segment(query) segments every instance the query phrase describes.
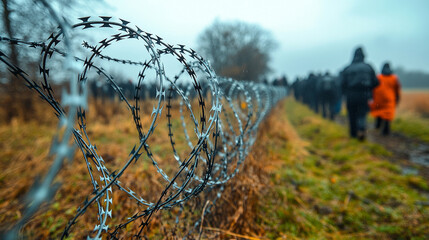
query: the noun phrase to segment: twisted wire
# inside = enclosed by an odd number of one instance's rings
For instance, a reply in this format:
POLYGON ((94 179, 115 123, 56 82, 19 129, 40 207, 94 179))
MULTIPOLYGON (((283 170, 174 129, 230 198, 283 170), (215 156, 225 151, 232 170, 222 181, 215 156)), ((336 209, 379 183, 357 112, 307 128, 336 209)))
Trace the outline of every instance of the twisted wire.
MULTIPOLYGON (((20 67, 12 65, 6 55, 0 51, 0 61, 8 67, 12 74, 24 80, 29 88, 37 92, 44 101, 48 102, 59 119, 66 124, 86 164, 92 187, 92 193, 81 203, 74 216, 65 227, 61 238, 66 238, 79 218, 86 213, 89 207, 95 205, 97 209, 98 221, 88 239, 100 239, 106 232, 110 238, 116 239, 119 232, 131 223, 141 219, 140 230, 134 235, 139 238, 155 212, 176 207, 182 207, 186 202, 204 191, 217 191, 211 205, 204 209, 204 214, 209 214, 212 207, 221 196, 225 186, 239 171, 257 137, 257 128, 273 106, 286 95, 286 89, 257 83, 237 81, 217 76, 207 61, 197 54, 197 52, 182 45, 171 45, 164 42, 162 38, 142 30, 138 27, 131 27, 128 21, 121 19, 112 21, 112 17, 101 16, 97 18, 85 17, 79 19, 79 23, 61 28, 58 32, 51 34, 46 42, 30 42, 0 36, 0 42, 42 49, 42 59, 40 70, 42 77, 41 83, 31 80, 20 67), (109 168, 88 133, 86 114, 87 109, 86 90, 94 72, 98 76, 103 78, 107 84, 127 107, 138 134, 138 141, 131 150, 128 158, 122 160, 123 166, 115 171, 109 168), (145 198, 120 180, 131 164, 140 161, 150 161, 165 184, 164 190, 153 200, 145 198), (153 153, 150 141, 164 112, 167 119, 168 137, 171 148, 171 154, 177 164, 173 171, 164 171, 162 164, 153 153), (81 65, 72 69, 69 82, 73 85, 71 94, 63 94, 61 103, 56 98, 50 82, 50 67, 56 59, 52 56, 58 56, 71 66, 81 65), (115 78, 107 73, 101 65, 103 61, 136 66, 140 68, 137 78, 132 99, 126 96, 115 78), (143 211, 139 211, 112 229, 107 223, 112 216, 113 197, 118 191, 123 192, 139 206, 146 206, 143 211), (86 58, 75 56, 70 47, 68 31, 94 32, 104 29, 117 32, 92 45, 84 39, 81 44, 83 50, 86 58), (107 53, 110 47, 127 41, 138 41, 145 54, 140 62, 111 56, 107 53), (151 114, 147 117, 142 110, 142 104, 149 104, 142 96, 151 75, 155 75, 156 94, 151 114), (164 59, 173 57, 183 68, 175 75, 165 70, 164 59), (177 147, 179 133, 184 135, 186 150, 182 150, 177 147), (172 110, 177 97, 179 101, 179 116, 175 116, 172 110), (143 118, 150 118, 149 125, 143 126, 143 118), (174 126, 173 121, 180 119, 180 126, 174 126), (76 117, 77 125, 73 125, 76 117)), ((50 190, 51 194, 44 196, 43 201, 51 200, 57 187, 52 186, 52 179, 48 187, 35 185, 29 193, 29 198, 34 199, 40 191, 50 190)), ((51 146, 57 156, 64 158, 72 155, 71 147, 63 144, 51 146)), ((23 227, 29 217, 25 217, 16 224, 8 234, 16 238, 18 230, 23 227)), ((54 160, 55 173, 45 176, 53 179, 61 168, 62 161, 58 167, 54 160)), ((194 227, 198 227, 201 221, 196 221, 194 227)), ((45 6, 50 7, 46 1, 41 1, 45 6)))

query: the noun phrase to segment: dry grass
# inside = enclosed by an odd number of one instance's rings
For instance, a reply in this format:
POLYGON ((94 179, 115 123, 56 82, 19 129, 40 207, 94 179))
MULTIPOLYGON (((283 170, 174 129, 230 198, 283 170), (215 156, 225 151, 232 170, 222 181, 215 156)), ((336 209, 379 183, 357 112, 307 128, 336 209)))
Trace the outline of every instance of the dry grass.
POLYGON ((398 115, 410 114, 414 114, 422 117, 429 118, 429 91, 420 90, 422 91, 414 90, 407 90, 409 91, 404 91, 402 92, 400 104, 398 106, 398 115))
POLYGON ((420 90, 422 91, 413 90, 415 91, 404 91, 402 94, 402 99, 398 107, 397 115, 394 120, 392 126, 392 130, 400 133, 410 137, 418 139, 422 141, 429 142, 429 91, 420 90))
MULTIPOLYGON (((202 209, 215 193, 205 193, 190 201, 181 215, 179 224, 174 224, 179 208, 157 212, 144 233, 149 239, 179 239, 191 229, 195 221, 204 218, 201 239, 352 239, 373 238, 386 239, 427 233, 428 220, 427 209, 412 205, 421 198, 410 186, 411 181, 424 185, 419 178, 399 175, 397 167, 375 155, 376 146, 359 144, 348 139, 346 130, 290 103, 284 102, 273 110, 260 127, 257 141, 237 176, 228 183, 221 197, 208 215, 202 217, 202 209), (353 190, 359 199, 348 194, 348 190, 353 190), (292 115, 288 118, 285 109, 292 115), (368 198, 372 203, 365 202, 368 198)), ((2 171, 0 175, 0 225, 5 229, 22 215, 21 199, 34 181, 34 177, 44 173, 51 162, 47 156, 52 137, 56 133, 55 125, 56 119, 42 107, 36 106, 41 112, 35 115, 48 117, 35 117, 34 121, 24 122, 17 119, 0 127, 0 162, 2 171)), ((29 222, 22 232, 26 236, 38 239, 58 238, 66 223, 74 214, 77 208, 91 191, 90 180, 81 153, 77 152, 72 163, 66 165, 56 180, 63 184, 51 204, 29 222)), ((122 106, 113 103, 106 109, 99 103, 92 102, 88 120, 89 133, 109 167, 113 169, 119 168, 138 139, 128 111, 122 106)), ((120 181, 144 197, 154 202, 166 185, 148 159, 143 157, 129 168, 120 181)), ((159 126, 150 143, 155 156, 166 172, 171 173, 178 167, 168 152, 170 148, 165 118, 160 120, 159 126)), ((114 194, 113 219, 108 221, 111 227, 144 208, 138 206, 124 194, 114 194)), ((71 238, 80 239, 89 234, 96 222, 96 209, 91 207, 73 228, 71 238)), ((139 229, 139 222, 128 226, 118 237, 127 239, 139 229)), ((143 126, 148 126, 151 106, 144 110, 143 126)), ((196 229, 189 238, 198 239, 200 229, 196 229)), ((177 109, 173 114, 178 117, 177 109)), ((408 98, 404 96, 404 105, 408 98)))
MULTIPOLYGON (((0 140, 2 149, 0 156, 2 171, 0 175, 1 186, 0 191, 0 223, 4 230, 23 215, 21 201, 37 176, 43 175, 52 163, 48 155, 51 140, 56 132, 56 119, 44 103, 38 103, 32 121, 26 122, 17 118, 10 123, 0 125, 0 140)), ((256 147, 249 157, 240 173, 227 187, 222 197, 215 207, 213 214, 206 216, 205 225, 226 230, 232 233, 250 235, 263 235, 262 227, 255 223, 256 216, 253 210, 258 208, 258 202, 269 179, 265 164, 260 160, 264 158, 266 148, 256 147)), ((27 224, 23 231, 23 235, 35 238, 57 238, 68 221, 72 218, 77 208, 92 191, 86 165, 78 150, 71 164, 66 164, 56 179, 62 186, 52 202, 27 224)), ((97 147, 100 154, 106 162, 109 169, 119 169, 138 140, 133 121, 129 112, 124 106, 117 103, 108 103, 109 109, 99 101, 91 101, 88 117, 88 134, 97 147)), ((162 211, 155 214, 150 226, 144 233, 147 237, 154 238, 164 237, 173 239, 191 229, 193 222, 200 218, 203 205, 202 201, 207 198, 204 194, 188 203, 185 207, 188 211, 181 215, 180 225, 173 224, 179 209, 162 211)), ((155 202, 166 185, 146 156, 137 163, 132 165, 121 178, 121 182, 147 199, 155 202)), ((177 170, 177 164, 169 152, 171 148, 168 138, 165 115, 159 122, 157 130, 149 142, 155 157, 168 175, 177 170)), ((144 208, 138 206, 124 194, 114 194, 113 219, 109 222, 109 226, 114 226, 144 208)), ((96 224, 96 209, 91 207, 72 229, 71 238, 84 238, 96 224)), ((149 126, 153 102, 149 102, 143 110, 142 125, 149 126)), ((126 228, 119 236, 127 238, 139 230, 139 221, 126 228)), ((190 152, 178 130, 175 134, 177 141, 178 152, 190 152)), ((206 231, 211 236, 224 237, 226 233, 206 231)), ((179 114, 176 107, 172 114, 177 121, 179 114)), ((261 131, 269 130, 269 126, 264 124, 261 131)), ((177 127, 178 122, 173 122, 177 127)))

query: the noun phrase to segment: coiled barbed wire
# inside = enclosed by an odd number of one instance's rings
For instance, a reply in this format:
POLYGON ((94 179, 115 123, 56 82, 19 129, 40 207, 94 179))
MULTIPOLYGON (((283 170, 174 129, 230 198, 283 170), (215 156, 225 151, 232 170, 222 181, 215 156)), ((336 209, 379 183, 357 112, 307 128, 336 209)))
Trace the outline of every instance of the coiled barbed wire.
MULTIPOLYGON (((75 77, 78 72, 78 68, 71 59, 74 55, 74 51, 71 46, 70 38, 72 29, 64 16, 57 11, 50 3, 45 0, 39 0, 34 2, 42 5, 48 12, 54 22, 58 25, 61 32, 62 32, 65 52, 64 58, 61 62, 65 76, 69 83, 70 89, 70 94, 64 92, 62 102, 64 107, 68 107, 68 113, 65 113, 58 102, 52 97, 49 83, 45 82, 41 87, 26 77, 28 76, 19 67, 15 66, 8 61, 5 54, 0 51, 0 61, 6 64, 12 74, 24 80, 29 88, 35 90, 40 96, 44 100, 50 104, 56 111, 60 120, 59 127, 64 128, 64 133, 62 137, 56 136, 51 149, 51 153, 54 157, 53 163, 44 178, 40 179, 36 179, 33 185, 25 196, 25 203, 22 217, 8 232, 4 233, 3 239, 17 239, 19 231, 40 208, 42 204, 51 200, 60 186, 57 184, 53 184, 54 179, 62 167, 66 159, 71 157, 74 150, 74 146, 69 146, 69 140, 72 136, 75 114, 79 107, 86 107, 86 89, 79 89, 75 77)), ((12 43, 15 40, 7 40, 12 43)))
MULTIPOLYGON (((141 218, 140 230, 135 236, 140 237, 144 228, 148 225, 152 215, 157 211, 182 205, 205 190, 218 190, 212 204, 220 197, 226 183, 237 174, 256 139, 258 127, 270 110, 287 93, 284 88, 249 82, 241 82, 218 77, 207 62, 193 50, 181 45, 171 45, 164 42, 162 38, 144 31, 137 27, 130 27, 129 22, 125 20, 114 21, 111 17, 102 16, 96 18, 86 17, 80 18, 80 22, 69 27, 74 31, 96 31, 101 41, 91 43, 77 34, 73 39, 81 42, 83 57, 70 50, 70 44, 65 40, 70 38, 64 29, 50 35, 47 42, 29 42, 0 36, 0 42, 30 46, 42 49, 42 62, 39 68, 43 78, 41 84, 28 78, 21 68, 10 63, 4 53, 0 52, 0 61, 7 65, 14 75, 24 80, 29 88, 35 90, 51 107, 62 123, 65 115, 73 117, 65 121, 70 130, 86 164, 92 185, 93 192, 80 206, 74 216, 65 227, 61 238, 67 237, 78 218, 85 214, 89 207, 95 205, 98 210, 98 221, 88 239, 101 239, 104 231, 111 238, 117 238, 118 233, 129 224, 141 218), (49 81, 54 69, 49 69, 57 60, 56 56, 61 57, 72 66, 80 65, 81 72, 73 72, 75 90, 84 91, 94 76, 102 77, 127 107, 135 125, 138 136, 138 140, 120 169, 114 170, 107 165, 88 134, 88 125, 86 117, 86 94, 63 95, 62 105, 57 99, 49 81), (120 180, 131 164, 140 161, 150 161, 165 184, 165 188, 159 195, 150 199, 137 192, 120 180), (162 161, 152 153, 151 141, 156 131, 161 127, 156 125, 164 112, 167 119, 168 137, 171 147, 171 154, 177 164, 175 168, 168 166, 169 171, 165 171, 162 161), (132 100, 126 96, 114 77, 108 74, 103 67, 104 61, 139 67, 132 100), (146 206, 143 211, 138 211, 109 232, 108 218, 112 218, 113 195, 118 191, 123 192, 139 206, 146 206), (114 46, 128 41, 135 42, 145 51, 137 62, 112 56, 109 50, 114 46), (142 110, 142 104, 151 104, 142 97, 146 82, 155 79, 156 95, 151 115, 147 117, 142 110), (172 59, 183 68, 177 73, 164 64, 172 59), (148 125, 144 126, 142 119, 150 119, 148 125), (106 38, 100 36, 105 29, 108 33, 106 38), (174 121, 180 119, 181 125, 173 125, 174 121), (179 115, 173 111, 174 106, 179 108, 179 115), (180 106, 173 105, 178 97, 180 106), (76 114, 78 126, 73 125, 76 114)), ((47 201, 53 197, 52 179, 47 187, 35 184, 34 189, 28 194, 30 199, 38 198, 40 191, 47 191, 52 193, 44 196, 43 200, 47 201)), ((54 145, 55 153, 63 158, 71 155, 70 147, 62 145, 54 145)), ((25 223, 28 216, 15 225, 9 234, 15 236, 17 232, 25 223)), ((56 172, 45 177, 53 179, 61 167, 56 167, 56 172)), ((204 214, 210 212, 211 206, 204 209, 204 214)), ((193 227, 200 225, 198 220, 193 227)))

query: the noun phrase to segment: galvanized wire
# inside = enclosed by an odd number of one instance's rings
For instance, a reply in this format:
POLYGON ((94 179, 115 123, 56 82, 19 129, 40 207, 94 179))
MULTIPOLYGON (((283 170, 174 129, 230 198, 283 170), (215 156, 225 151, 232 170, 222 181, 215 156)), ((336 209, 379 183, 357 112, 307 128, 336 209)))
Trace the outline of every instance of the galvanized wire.
MULTIPOLYGON (((140 230, 134 235, 140 238, 143 230, 148 224, 153 214, 160 210, 181 206, 204 190, 217 191, 211 205, 204 209, 204 214, 208 214, 229 180, 236 176, 257 138, 258 127, 273 106, 286 95, 286 89, 257 83, 238 81, 217 76, 208 62, 191 49, 181 45, 169 45, 160 37, 144 31, 137 27, 131 27, 128 21, 122 19, 114 20, 110 17, 101 16, 96 18, 86 17, 81 18, 79 23, 72 25, 64 25, 58 32, 51 34, 47 42, 29 42, 0 36, 0 42, 7 44, 17 44, 41 49, 42 59, 40 70, 43 79, 41 83, 31 80, 20 67, 12 65, 5 54, 0 51, 0 61, 4 63, 14 75, 24 80, 29 88, 37 92, 51 107, 62 123, 72 135, 87 167, 92 186, 92 193, 82 202, 74 216, 65 227, 62 238, 67 237, 78 219, 94 204, 98 210, 98 221, 88 239, 100 239, 105 234, 110 238, 117 238, 119 233, 129 224, 141 219, 140 230), (125 104, 135 125, 138 136, 138 140, 119 170, 109 169, 94 142, 89 138, 86 114, 87 102, 85 89, 95 75, 104 79, 125 104), (131 164, 140 161, 150 161, 163 181, 164 189, 154 200, 145 198, 119 179, 127 173, 131 164), (160 160, 152 152, 151 140, 157 128, 162 127, 157 125, 164 112, 167 119, 168 137, 171 146, 170 153, 177 163, 173 170, 165 171, 160 160), (107 73, 102 65, 106 61, 136 66, 141 69, 135 83, 133 98, 128 98, 115 78, 107 73), (71 94, 62 94, 62 105, 56 98, 50 83, 50 64, 56 60, 53 56, 62 57, 70 74, 71 94), (108 222, 112 215, 113 197, 118 191, 124 193, 135 202, 137 212, 115 227, 109 227, 108 222), (91 34, 104 29, 117 32, 94 44, 82 39, 81 51, 85 53, 85 57, 78 57, 71 49, 68 32, 81 30, 91 34), (114 57, 107 53, 110 47, 128 41, 137 41, 146 54, 138 61, 114 57), (155 75, 156 95, 148 126, 143 126, 142 117, 148 118, 142 110, 142 104, 151 104, 142 97, 149 74, 155 75), (166 58, 172 58, 183 67, 178 73, 173 74, 164 65, 166 58), (187 146, 187 150, 181 150, 177 147, 178 141, 187 146), (179 108, 180 116, 174 115, 173 108, 179 108), (69 66, 81 66, 79 72, 69 66), (145 206, 144 211, 137 211, 138 206, 145 206), (172 124, 180 118, 180 126, 172 124), (75 116, 78 126, 74 126, 75 116), (175 105, 176 100, 180 102, 179 106, 175 105)), ((72 155, 72 149, 67 143, 66 134, 60 143, 51 147, 59 160, 55 159, 50 171, 43 179, 49 179, 48 183, 36 184, 27 195, 34 202, 28 202, 28 208, 38 208, 42 202, 46 202, 53 198, 57 186, 52 184, 53 179, 61 168, 64 159, 72 155), (37 202, 41 193, 45 194, 37 202)), ((27 214, 7 233, 11 240, 16 238, 18 231, 33 214, 35 210, 27 210, 27 214)), ((46 1, 41 1, 47 9, 52 9, 46 1)), ((195 227, 199 226, 200 221, 196 221, 195 227)), ((53 17, 56 12, 52 10, 53 17)))
MULTIPOLYGON (((76 111, 80 107, 86 107, 86 93, 85 89, 79 89, 75 77, 79 70, 72 60, 74 53, 70 42, 71 28, 65 17, 57 11, 54 8, 50 3, 45 0, 40 0, 36 2, 42 5, 49 13, 52 19, 58 26, 63 35, 64 49, 67 51, 61 64, 70 87, 70 93, 64 92, 62 102, 63 106, 68 108, 68 113, 65 113, 58 102, 53 98, 50 86, 48 82, 42 83, 42 87, 30 80, 26 74, 19 67, 15 66, 8 61, 5 54, 0 51, 0 61, 4 63, 14 75, 24 80, 29 88, 35 90, 45 101, 49 103, 57 114, 60 121, 60 127, 64 129, 64 134, 55 138, 51 149, 51 153, 54 157, 53 163, 45 176, 35 180, 33 185, 26 195, 24 205, 23 215, 19 221, 7 232, 3 234, 2 239, 17 239, 19 231, 40 208, 42 204, 48 202, 52 199, 59 187, 59 183, 53 183, 55 177, 61 169, 66 159, 72 156, 72 152, 74 151, 74 147, 69 145, 69 141, 73 133, 73 126, 76 111)), ((45 57, 49 53, 45 52, 45 57)))

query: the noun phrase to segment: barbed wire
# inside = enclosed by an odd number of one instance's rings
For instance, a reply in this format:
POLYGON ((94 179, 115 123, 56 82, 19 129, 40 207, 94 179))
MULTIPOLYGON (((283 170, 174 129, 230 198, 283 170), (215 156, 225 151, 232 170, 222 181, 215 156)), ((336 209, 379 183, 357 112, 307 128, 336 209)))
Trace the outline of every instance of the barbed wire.
MULTIPOLYGON (((95 18, 87 17, 80 18, 77 24, 69 25, 60 21, 57 13, 45 0, 40 1, 50 11, 61 27, 58 32, 51 34, 46 42, 32 42, 0 36, 0 42, 25 46, 41 49, 42 57, 40 68, 42 79, 40 83, 30 79, 20 67, 12 64, 4 53, 0 51, 0 61, 5 64, 13 75, 24 80, 29 88, 37 92, 51 107, 68 133, 72 136, 84 159, 92 186, 92 193, 80 204, 74 216, 66 225, 61 238, 66 238, 79 218, 92 206, 96 206, 98 213, 97 223, 88 239, 100 239, 105 235, 116 240, 120 231, 137 220, 141 220, 140 230, 134 235, 139 238, 155 212, 176 207, 182 207, 186 202, 204 191, 217 191, 209 206, 203 208, 204 214, 210 213, 212 207, 221 196, 225 186, 239 171, 257 137, 258 127, 273 106, 286 95, 286 89, 257 83, 238 81, 217 76, 207 61, 197 54, 197 52, 182 45, 169 45, 160 37, 142 30, 138 27, 131 27, 128 21, 105 16, 95 18), (138 133, 138 141, 133 147, 127 159, 123 159, 123 166, 117 170, 109 168, 88 133, 86 113, 88 107, 86 90, 95 75, 104 79, 121 101, 125 103, 138 133), (137 193, 135 189, 120 181, 132 163, 145 160, 151 162, 164 183, 165 189, 154 199, 144 198, 142 193, 137 193), (171 155, 177 164, 176 167, 168 166, 169 172, 162 167, 163 162, 153 154, 150 140, 161 126, 157 125, 164 112, 167 119, 168 137, 171 147, 171 155), (104 61, 140 67, 134 90, 133 98, 126 96, 115 78, 107 73, 102 66, 104 61), (136 212, 117 226, 109 228, 108 219, 113 217, 113 196, 119 191, 126 195, 136 203, 136 212), (57 60, 57 56, 62 57, 69 74, 71 94, 62 94, 62 102, 58 101, 51 86, 53 72, 50 68, 57 60), (109 52, 111 47, 127 41, 137 41, 146 54, 138 56, 144 60, 136 61, 114 57, 109 52), (68 34, 79 30, 96 32, 92 37, 101 36, 103 31, 109 32, 107 37, 98 42, 92 43, 75 35, 68 34), (142 96, 146 87, 145 82, 155 79, 156 93, 155 101, 145 101, 142 96), (166 59, 172 59, 183 68, 177 73, 165 67, 166 59), (72 40, 81 42, 83 57, 79 57, 76 51, 72 51, 72 40), (143 104, 153 104, 153 109, 149 117, 142 112, 143 104), (149 119, 149 124, 143 124, 142 118, 149 119), (139 210, 138 206, 144 206, 144 210, 139 210), (173 123, 180 119, 180 124, 173 123), (76 115, 77 126, 74 125, 76 115), (179 114, 173 109, 178 108, 179 114), (117 34, 110 34, 113 30, 117 34)), ((42 185, 36 182, 28 194, 26 205, 28 209, 24 217, 7 232, 8 239, 16 239, 19 231, 42 203, 52 199, 58 187, 53 180, 63 166, 64 159, 72 156, 73 148, 67 144, 70 137, 66 133, 61 142, 55 141, 52 148, 56 158, 42 185)), ((201 225, 201 219, 194 223, 194 229, 201 225)), ((192 229, 184 238, 192 233, 192 229)))
POLYGON ((42 204, 51 200, 59 188, 59 184, 53 183, 55 177, 61 169, 66 159, 71 157, 74 150, 74 146, 69 146, 69 140, 72 136, 75 114, 79 107, 86 107, 86 93, 85 89, 79 89, 74 77, 78 72, 78 68, 70 58, 74 55, 74 51, 71 46, 70 40, 71 28, 65 17, 57 11, 54 8, 50 3, 44 0, 36 2, 42 5, 49 13, 54 22, 58 25, 63 36, 64 48, 66 52, 62 61, 62 67, 64 71, 70 87, 70 94, 64 92, 62 101, 64 107, 68 107, 68 113, 65 113, 58 102, 52 97, 49 83, 42 84, 42 89, 39 85, 27 78, 27 74, 18 67, 7 61, 5 54, 0 51, 0 61, 6 64, 12 74, 20 78, 24 79, 30 89, 34 89, 42 98, 52 106, 57 115, 60 120, 59 126, 64 129, 64 135, 55 137, 51 149, 51 153, 54 157, 53 163, 48 172, 43 179, 36 179, 33 185, 28 192, 25 198, 23 214, 21 218, 8 232, 4 233, 3 239, 17 239, 19 231, 40 208, 42 204))

